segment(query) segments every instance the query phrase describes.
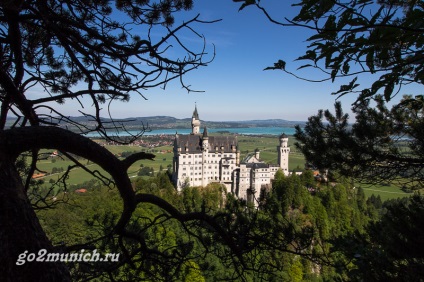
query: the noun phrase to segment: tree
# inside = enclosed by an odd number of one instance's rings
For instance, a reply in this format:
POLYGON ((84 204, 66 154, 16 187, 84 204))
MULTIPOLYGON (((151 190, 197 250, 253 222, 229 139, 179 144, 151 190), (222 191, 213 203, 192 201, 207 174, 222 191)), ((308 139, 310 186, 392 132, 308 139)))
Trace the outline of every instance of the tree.
POLYGON ((154 171, 153 168, 148 167, 145 167, 141 168, 137 174, 139 176, 153 176, 154 171))
MULTIPOLYGON (((135 194, 127 175, 127 168, 138 159, 153 159, 153 155, 146 153, 134 154, 121 161, 102 147, 79 134, 95 131, 110 139, 107 129, 125 130, 124 122, 101 118, 102 108, 117 100, 129 101, 131 95, 142 95, 147 89, 160 86, 165 88, 168 82, 177 79, 186 90, 191 91, 183 79, 184 74, 207 64, 213 60, 214 52, 207 57, 206 44, 198 46, 200 51, 188 48, 179 35, 184 30, 202 38, 195 30, 193 25, 205 23, 196 16, 179 24, 175 23, 175 13, 192 9, 193 1, 185 0, 138 1, 46 1, 24 0, 20 1, 2 1, 0 5, 0 154, 0 239, 2 243, 0 249, 0 281, 40 280, 45 281, 71 280, 69 271, 62 262, 16 264, 17 256, 25 251, 36 254, 44 248, 48 253, 70 250, 73 246, 54 247, 41 228, 32 204, 29 199, 31 176, 37 169, 38 150, 44 148, 56 150, 110 186, 116 186, 123 201, 123 208, 118 221, 105 237, 118 237, 125 252, 125 238, 130 237, 141 244, 143 237, 130 232, 126 227, 137 205, 141 203, 150 202, 162 208, 182 221, 192 220, 191 215, 184 217, 168 203, 153 195, 135 194), (95 126, 73 120, 61 112, 60 105, 71 100, 76 100, 81 106, 80 113, 95 126), (19 155, 31 151, 32 161, 23 180, 14 165, 19 155), (113 180, 85 167, 73 156, 80 156, 99 165, 108 172, 113 180), (31 94, 41 89, 45 97, 39 97, 31 94), (155 41, 154 32, 160 32, 163 36, 155 41), (13 124, 8 125, 8 118, 15 118, 13 124), (168 52, 173 47, 176 52, 168 52), (73 132, 64 128, 74 128, 73 132)), ((66 180, 70 167, 58 184, 66 189, 66 180)), ((42 208, 50 208, 51 202, 46 197, 42 208)), ((132 254, 126 252, 126 261, 131 260, 132 254)), ((127 142, 132 140, 121 140, 114 138, 119 142, 127 142)))
POLYGON ((335 105, 336 111, 334 115, 329 110, 321 111, 315 116, 309 118, 305 128, 297 127, 295 136, 299 141, 295 144, 302 152, 309 163, 321 169, 327 169, 334 172, 338 172, 342 175, 352 177, 362 183, 377 184, 393 182, 403 187, 408 187, 412 189, 420 189, 423 184, 423 168, 424 154, 420 126, 424 123, 421 114, 416 114, 405 117, 408 113, 407 104, 417 102, 419 98, 413 101, 409 98, 405 98, 391 110, 387 109, 382 99, 376 96, 377 105, 373 108, 368 101, 360 101, 352 110, 356 115, 356 122, 352 125, 348 123, 348 115, 343 113, 340 102, 335 105))
MULTIPOLYGON (((318 70, 324 77, 314 82, 341 81, 342 85, 334 93, 338 98, 348 94, 358 95, 351 107, 356 119, 349 125, 349 116, 343 112, 340 101, 335 102, 335 112, 320 110, 317 115, 310 117, 304 129, 297 127, 295 136, 298 141, 296 146, 305 156, 310 165, 321 170, 329 170, 334 175, 352 177, 364 183, 396 182, 405 187, 419 189, 423 187, 424 149, 423 137, 424 119, 424 99, 421 90, 424 80, 423 55, 424 1, 384 0, 350 0, 346 1, 330 0, 317 1, 305 0, 293 5, 300 9, 299 13, 291 19, 274 16, 278 11, 266 9, 266 1, 254 0, 233 0, 242 3, 240 10, 254 5, 272 22, 280 26, 304 28, 312 32, 306 52, 296 60, 306 63, 298 68, 318 70), (372 83, 362 86, 362 77, 372 78, 372 83), (413 92, 405 92, 405 85, 417 87, 413 92)), ((355 236, 346 227, 339 229, 347 236, 334 245, 340 251, 343 243, 350 251, 341 266, 357 268, 349 274, 354 280, 387 281, 402 281, 419 280, 422 275, 423 264, 421 247, 422 236, 418 230, 422 229, 422 196, 416 194, 413 198, 399 200, 387 205, 381 220, 371 223, 364 234, 355 236)), ((290 71, 284 59, 265 69, 279 70, 307 81, 313 80, 301 77, 290 71)), ((333 195, 329 192, 327 203, 336 208, 338 215, 341 211, 347 214, 348 210, 342 210, 333 203, 333 195)), ((358 211, 365 211, 362 203, 358 211)), ((352 218, 352 223, 362 221, 352 218)), ((372 220, 377 215, 371 212, 372 220)), ((374 198, 375 206, 380 205, 374 198)))
POLYGON ((424 227, 422 217, 424 213, 424 197, 418 193, 411 197, 392 200, 385 202, 381 220, 371 223, 367 228, 367 234, 352 236, 345 241, 343 249, 346 254, 350 257, 354 257, 354 264, 357 266, 351 271, 350 276, 355 280, 378 281, 419 281, 423 275, 424 256, 423 255, 423 242, 424 238, 420 230, 424 227))
MULTIPOLYGON (((293 5, 300 9, 299 13, 291 19, 280 15, 274 16, 275 11, 266 10, 266 2, 234 0, 243 3, 240 9, 250 6, 257 6, 271 22, 282 26, 305 28, 314 33, 306 40, 310 43, 304 55, 300 56, 297 60, 306 63, 298 67, 317 70, 324 76, 315 82, 342 80, 342 86, 332 94, 341 97, 349 93, 358 94, 356 101, 351 107, 356 119, 353 124, 349 124, 349 116, 343 113, 340 101, 335 104, 335 115, 328 110, 320 110, 316 116, 310 117, 304 129, 297 127, 295 136, 299 141, 296 145, 305 156, 308 162, 317 168, 338 171, 344 175, 358 178, 361 182, 374 183, 393 181, 414 188, 422 188, 423 180, 424 147, 422 130, 424 123, 423 117, 424 101, 422 93, 408 93, 400 100, 394 98, 402 92, 405 85, 414 85, 421 86, 424 82, 423 53, 423 29, 424 5, 422 1, 385 0, 371 1, 336 1, 328 0, 320 1, 306 0, 293 5), (363 77, 375 79, 369 85, 360 85, 363 77)), ((267 70, 280 70, 298 77, 294 72, 290 71, 284 60, 280 60, 267 70)))

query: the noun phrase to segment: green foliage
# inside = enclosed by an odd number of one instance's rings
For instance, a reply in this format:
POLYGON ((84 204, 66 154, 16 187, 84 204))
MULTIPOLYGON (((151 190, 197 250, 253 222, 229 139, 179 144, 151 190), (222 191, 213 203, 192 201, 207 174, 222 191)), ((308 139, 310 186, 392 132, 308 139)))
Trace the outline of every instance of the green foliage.
POLYGON ((202 275, 199 266, 193 261, 188 261, 183 265, 181 275, 181 281, 184 282, 205 282, 205 278, 202 275))
POLYGON ((183 202, 185 210, 185 211, 189 212, 198 211, 201 209, 202 203, 202 199, 200 193, 199 188, 195 187, 187 187, 182 190, 183 195, 183 202))
POLYGON ((137 174, 139 176, 153 176, 154 172, 153 168, 147 167, 142 167, 137 174))
POLYGON ((297 282, 298 282, 302 281, 303 273, 302 264, 299 257, 296 257, 290 267, 288 271, 288 276, 290 277, 290 281, 297 282))
MULTIPOLYGON (((174 280, 181 281, 195 279, 208 281, 227 280, 231 277, 247 281, 263 280, 267 281, 330 280, 353 277, 356 269, 360 267, 356 262, 350 262, 350 253, 344 251, 343 245, 348 244, 356 232, 362 236, 367 236, 365 226, 370 222, 377 222, 381 214, 382 200, 374 196, 366 200, 362 189, 353 187, 351 180, 335 175, 336 183, 323 184, 315 182, 312 171, 306 171, 300 176, 294 175, 286 176, 279 170, 275 176, 272 190, 265 197, 259 209, 225 194, 225 189, 217 183, 204 187, 186 187, 179 195, 172 184, 168 173, 159 173, 154 177, 142 177, 135 179, 134 188, 137 193, 154 194, 167 201, 180 211, 186 213, 205 213, 214 217, 242 251, 242 257, 235 257, 224 240, 212 228, 197 221, 189 224, 181 224, 155 205, 143 204, 136 209, 128 227, 128 231, 143 235, 143 244, 137 240, 125 239, 123 243, 134 261, 137 271, 126 265, 112 271, 113 276, 122 280, 150 279, 155 280, 174 280), (235 275, 242 269, 242 276, 235 275)), ((121 205, 119 196, 116 192, 100 188, 97 181, 72 188, 89 188, 86 194, 68 193, 70 205, 59 205, 55 209, 42 212, 40 217, 54 243, 68 245, 85 243, 103 234, 109 234, 120 213, 121 205), (97 208, 101 206, 111 206, 107 209, 97 208)), ((120 250, 119 241, 105 236, 95 246, 100 250, 120 250)), ((88 268, 101 275, 95 264, 84 270, 74 264, 74 277, 85 277, 88 268)))
POLYGON ((421 56, 423 37, 419 27, 424 7, 420 1, 394 2, 388 4, 383 0, 376 5, 371 1, 347 1, 342 3, 338 1, 303 1, 297 5, 301 6, 301 10, 291 23, 295 25, 309 25, 317 32, 308 38, 310 44, 305 55, 298 60, 307 61, 309 66, 328 70, 330 77, 333 81, 339 77, 350 75, 354 77, 348 84, 343 84, 335 94, 342 95, 356 90, 359 86, 357 79, 361 73, 377 73, 384 70, 380 76, 372 85, 359 91, 362 99, 370 97, 382 90, 385 100, 389 101, 396 94, 395 88, 406 82, 414 81, 423 84, 423 68, 416 65, 415 60, 421 56))
MULTIPOLYGON (((108 237, 121 212, 122 203, 117 191, 94 186, 85 193, 68 192, 68 204, 57 205, 54 209, 38 211, 39 218, 49 237, 54 242, 65 246, 85 244, 89 243, 101 252, 112 251, 120 252, 120 243, 131 254, 133 265, 111 266, 110 275, 122 281, 146 280, 205 281, 227 280, 231 278, 247 281, 299 281, 332 280, 354 274, 343 270, 361 267, 356 264, 348 268, 338 267, 349 262, 347 252, 341 252, 340 243, 336 239, 348 238, 357 230, 366 237, 365 228, 370 219, 366 214, 378 215, 372 220, 377 222, 381 204, 377 196, 366 201, 360 189, 355 189, 346 181, 332 185, 324 186, 312 181, 312 174, 285 176, 277 171, 272 190, 266 195, 262 206, 256 209, 226 193, 225 189, 216 182, 204 188, 187 187, 180 193, 176 192, 167 173, 159 173, 156 177, 138 178, 133 184, 137 192, 157 195, 166 200, 181 212, 211 215, 234 241, 233 242, 243 253, 235 257, 224 239, 209 226, 196 223, 183 224, 172 218, 158 206, 146 203, 137 207, 128 226, 128 231, 138 235, 120 241, 115 237, 108 237), (309 191, 312 186, 316 192, 309 191)), ((71 267, 75 278, 82 279, 90 273, 96 277, 104 277, 96 264, 81 266, 74 263, 71 267)))
POLYGON ((54 167, 53 166, 51 173, 53 174, 58 173, 62 173, 64 171, 63 167, 58 167, 60 168, 54 167))
MULTIPOLYGON (((58 205, 53 209, 41 210, 38 214, 39 218, 49 237, 55 244, 70 247, 74 245, 83 248, 95 248, 101 252, 121 252, 120 246, 124 243, 126 250, 132 255, 132 265, 110 265, 108 273, 119 280, 128 281, 143 279, 158 281, 213 281, 217 276, 226 281, 234 273, 234 269, 225 267, 220 260, 213 253, 205 252, 203 245, 208 242, 217 248, 224 248, 220 241, 212 238, 208 229, 202 231, 197 225, 183 225, 176 220, 170 219, 166 213, 155 205, 149 204, 139 205, 133 214, 127 230, 143 236, 143 243, 129 237, 120 242, 114 237, 109 235, 121 212, 122 206, 122 201, 117 191, 104 188, 93 188, 84 193, 67 192, 67 203, 58 205)), ((215 214, 223 203, 223 193, 225 189, 219 185, 212 185, 203 189, 195 188, 187 189, 199 196, 187 198, 185 194, 177 194, 169 179, 169 175, 165 173, 160 173, 155 177, 145 179, 139 178, 134 184, 135 189, 139 192, 155 194, 166 200, 175 207, 181 207, 181 212, 187 208, 183 204, 189 202, 190 207, 199 210, 203 209, 215 214)), ((69 264, 75 279, 81 279, 105 275, 103 266, 99 268, 99 264, 69 264)))
POLYGON ((120 157, 125 158, 137 152, 138 151, 123 151, 122 153, 121 151, 120 157))
POLYGON ((338 172, 342 175, 356 178, 358 182, 369 183, 381 183, 394 182, 402 186, 417 189, 422 188, 422 168, 418 165, 424 158, 421 131, 417 125, 423 123, 422 115, 415 112, 404 112, 405 105, 410 105, 406 96, 399 105, 395 106, 390 110, 386 107, 382 99, 379 99, 376 107, 371 107, 370 101, 362 101, 352 110, 356 115, 356 123, 352 125, 348 124, 348 115, 343 113, 340 102, 335 104, 335 115, 328 111, 319 111, 318 115, 309 118, 304 129, 297 127, 295 136, 299 141, 296 145, 302 152, 309 163, 322 170, 327 169, 333 172, 338 172))
MULTIPOLYGON (((279 247, 273 250, 295 250, 305 257, 311 256, 315 258, 315 263, 303 263, 307 266, 300 271, 299 263, 285 265, 290 282, 301 277, 313 279, 312 270, 320 269, 321 277, 325 279, 348 279, 353 274, 344 270, 354 269, 359 266, 350 263, 352 256, 343 252, 342 244, 349 244, 349 238, 355 234, 366 237, 367 227, 370 222, 378 222, 381 209, 381 200, 377 197, 366 200, 362 189, 353 187, 348 179, 326 185, 311 181, 312 173, 307 173, 302 176, 292 175, 288 177, 277 174, 273 184, 273 188, 260 211, 269 225, 261 225, 261 229, 267 230, 267 235, 262 235, 263 240, 269 236, 269 240, 279 247), (272 230, 279 231, 272 234, 272 230), (318 262, 325 257, 325 261, 318 262)), ((276 268, 282 267, 275 263, 276 268)))
POLYGON ((424 250, 423 246, 424 240, 422 233, 424 226, 423 215, 424 217, 424 197, 418 193, 410 198, 406 198, 398 200, 392 200, 385 203, 385 211, 382 216, 380 221, 377 221, 368 228, 368 232, 370 237, 368 253, 365 254, 368 266, 368 270, 363 270, 365 277, 370 276, 380 280, 416 281, 422 278, 424 274, 424 250))
MULTIPOLYGON (((67 245, 80 244, 96 238, 102 234, 115 223, 122 209, 122 204, 118 192, 103 188, 96 190, 92 190, 85 193, 78 194, 70 191, 66 197, 66 203, 56 205, 54 209, 45 209, 38 211, 40 222, 52 242, 56 244, 67 245)), ((61 198, 61 194, 56 197, 61 198)))
POLYGON ((224 187, 218 183, 212 183, 204 187, 185 187, 182 191, 182 197, 184 208, 186 212, 202 211, 213 212, 223 208, 224 206, 224 196, 226 192, 224 187))
POLYGON ((383 204, 384 207, 381 219, 370 224, 367 228, 365 234, 356 234, 347 238, 340 239, 343 243, 339 244, 347 257, 354 258, 355 267, 350 271, 349 276, 354 280, 379 281, 420 281, 423 276, 424 263, 423 252, 423 238, 422 234, 424 210, 424 198, 419 193, 409 198, 388 201, 383 204))

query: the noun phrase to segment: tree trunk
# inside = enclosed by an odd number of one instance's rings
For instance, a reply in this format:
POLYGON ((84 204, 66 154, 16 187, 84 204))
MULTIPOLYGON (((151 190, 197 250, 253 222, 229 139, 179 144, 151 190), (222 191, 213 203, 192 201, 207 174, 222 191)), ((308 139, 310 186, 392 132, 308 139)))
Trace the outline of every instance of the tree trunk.
MULTIPOLYGON (((23 127, 0 131, 0 281, 70 281, 70 272, 62 262, 26 262, 20 266, 16 264, 20 254, 27 251, 26 255, 33 254, 37 257, 40 251, 46 251, 46 254, 58 252, 47 238, 30 203, 23 185, 14 163, 18 155, 28 150, 44 148, 58 150, 76 154, 96 163, 112 176, 123 200, 123 212, 114 229, 115 234, 120 234, 128 222, 136 206, 136 197, 127 173, 127 167, 137 159, 131 157, 126 161, 121 161, 105 148, 87 138, 63 129, 54 127, 23 127)), ((151 155, 137 155, 138 159, 151 158, 151 155)))
POLYGON ((36 262, 40 250, 48 252, 45 254, 59 252, 54 249, 44 232, 30 203, 19 175, 15 167, 14 162, 15 158, 0 150, 0 281, 70 281, 70 273, 66 266, 63 262, 36 262), (23 264, 18 266, 17 262, 20 254, 22 254, 27 251, 25 260, 21 260, 23 264), (36 255, 28 255, 32 253, 36 255))

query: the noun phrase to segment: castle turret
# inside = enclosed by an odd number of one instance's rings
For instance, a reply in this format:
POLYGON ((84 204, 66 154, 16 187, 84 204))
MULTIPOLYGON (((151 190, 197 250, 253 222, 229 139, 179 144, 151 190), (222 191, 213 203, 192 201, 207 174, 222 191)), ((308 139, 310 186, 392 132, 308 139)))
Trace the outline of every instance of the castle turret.
POLYGON ((192 129, 192 133, 190 134, 199 134, 200 130, 200 121, 197 109, 197 105, 195 105, 195 109, 192 116, 192 123, 191 121, 192 129))
POLYGON ((207 152, 209 148, 209 138, 208 134, 207 129, 205 126, 203 133, 202 140, 202 150, 205 152, 207 152))
POLYGON ((280 167, 287 176, 289 172, 288 166, 288 162, 290 149, 288 146, 288 137, 287 135, 283 133, 280 137, 279 139, 280 141, 280 146, 277 147, 278 153, 278 163, 280 167))
POLYGON ((179 145, 179 137, 177 132, 176 131, 175 136, 173 148, 174 148, 173 166, 173 170, 172 179, 175 184, 178 180, 179 161, 179 156, 181 153, 181 148, 179 145))
POLYGON ((206 186, 208 183, 207 165, 205 164, 208 162, 209 142, 209 138, 207 128, 205 127, 203 132, 202 139, 202 162, 201 160, 202 168, 202 186, 206 186))
POLYGON ((255 156, 256 160, 258 160, 259 162, 260 158, 260 151, 257 147, 257 149, 255 149, 255 156))

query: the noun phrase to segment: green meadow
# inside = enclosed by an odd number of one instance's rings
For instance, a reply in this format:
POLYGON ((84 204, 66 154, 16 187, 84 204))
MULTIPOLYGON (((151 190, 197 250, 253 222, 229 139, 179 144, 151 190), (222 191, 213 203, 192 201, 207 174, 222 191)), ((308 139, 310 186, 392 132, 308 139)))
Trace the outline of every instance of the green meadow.
MULTIPOLYGON (((173 155, 171 146, 164 146, 152 148, 147 148, 139 146, 119 145, 105 145, 109 151, 118 156, 125 152, 138 152, 143 151, 152 153, 156 155, 155 161, 147 160, 138 161, 129 168, 128 173, 130 178, 136 178, 141 166, 150 167, 157 173, 160 169, 165 170, 169 167, 172 169, 172 163, 173 155)), ((249 155, 254 153, 256 149, 260 149, 260 158, 264 161, 271 164, 277 164, 277 147, 279 143, 278 137, 274 136, 238 136, 238 144, 242 160, 249 155)), ((39 161, 38 168, 42 171, 50 173, 53 171, 60 171, 41 178, 48 183, 50 179, 57 180, 69 167, 74 165, 71 161, 60 157, 55 157, 39 161)), ((399 187, 387 185, 383 186, 373 186, 356 184, 362 187, 366 196, 376 195, 380 195, 381 199, 385 200, 412 195, 402 191, 399 187)), ((76 185, 81 188, 84 182, 91 180, 93 176, 80 167, 75 167, 70 172, 67 181, 68 185, 76 185)), ((291 149, 289 160, 289 169, 292 171, 304 168, 304 157, 300 152, 296 151, 294 144, 294 139, 289 137, 289 145, 291 149)), ((100 172, 102 175, 109 176, 97 165, 89 162, 83 158, 78 161, 92 171, 100 172)))
POLYGON ((365 193, 366 197, 370 197, 372 194, 376 195, 380 195, 382 201, 384 201, 390 199, 398 198, 400 197, 411 196, 414 194, 412 193, 407 193, 403 191, 398 187, 394 185, 364 185, 359 184, 358 186, 360 186, 364 191, 364 195, 365 193))

